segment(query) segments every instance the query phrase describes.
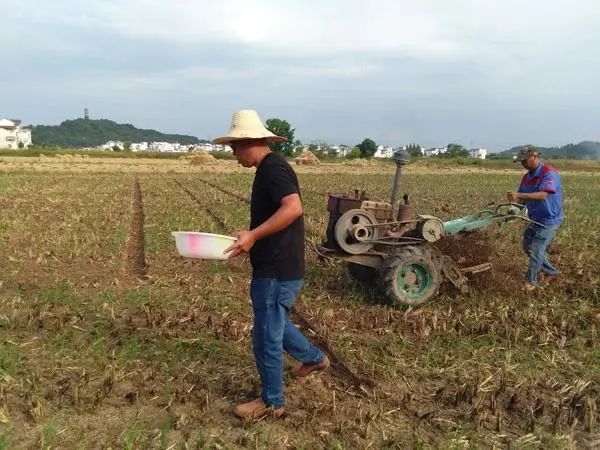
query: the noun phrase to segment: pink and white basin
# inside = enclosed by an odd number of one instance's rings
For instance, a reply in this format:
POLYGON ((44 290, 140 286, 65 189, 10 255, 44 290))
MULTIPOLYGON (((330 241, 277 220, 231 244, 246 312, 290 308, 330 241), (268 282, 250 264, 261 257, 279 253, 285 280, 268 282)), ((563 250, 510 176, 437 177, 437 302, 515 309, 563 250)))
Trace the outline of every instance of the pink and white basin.
POLYGON ((190 232, 180 231, 171 233, 175 238, 178 252, 181 256, 204 259, 221 260, 226 260, 229 255, 223 253, 225 249, 232 245, 237 239, 234 237, 216 234, 200 232, 190 232))

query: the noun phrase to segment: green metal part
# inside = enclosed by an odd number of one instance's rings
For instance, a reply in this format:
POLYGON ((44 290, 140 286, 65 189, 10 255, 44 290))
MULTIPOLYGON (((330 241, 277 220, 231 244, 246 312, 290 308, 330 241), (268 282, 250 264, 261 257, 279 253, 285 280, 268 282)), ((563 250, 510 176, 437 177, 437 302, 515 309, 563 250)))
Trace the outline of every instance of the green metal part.
POLYGON ((431 275, 428 268, 424 265, 416 263, 404 264, 399 270, 397 280, 396 280, 398 289, 406 298, 413 299, 418 299, 428 290, 431 283, 431 275))
POLYGON ((478 213, 449 221, 443 223, 444 229, 446 235, 455 235, 465 231, 479 230, 487 227, 498 221, 498 219, 492 215, 482 214, 486 212, 485 210, 478 213))
POLYGON ((526 210, 523 205, 515 204, 503 204, 493 209, 483 209, 476 213, 460 218, 444 222, 444 231, 446 235, 455 235, 464 232, 482 229, 497 223, 502 224, 515 219, 530 221, 526 215, 526 210))

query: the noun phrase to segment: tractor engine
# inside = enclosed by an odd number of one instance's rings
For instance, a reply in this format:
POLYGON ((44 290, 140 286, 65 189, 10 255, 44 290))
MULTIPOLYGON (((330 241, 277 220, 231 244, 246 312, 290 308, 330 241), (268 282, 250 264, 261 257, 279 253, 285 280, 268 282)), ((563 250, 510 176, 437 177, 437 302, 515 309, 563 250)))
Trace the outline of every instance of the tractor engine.
POLYGON ((351 254, 363 253, 365 246, 362 242, 376 239, 378 232, 377 224, 391 221, 392 207, 387 203, 368 200, 364 191, 356 190, 353 196, 336 195, 330 194, 327 207, 329 215, 325 246, 332 250, 341 250, 351 254))
POLYGON ((404 203, 398 210, 394 218, 392 205, 384 202, 369 200, 364 191, 355 190, 354 195, 347 196, 329 194, 328 204, 329 218, 324 247, 334 251, 342 251, 346 253, 355 255, 365 253, 377 243, 384 243, 379 239, 399 238, 409 231, 415 228, 415 217, 413 209, 408 200, 408 195, 403 195, 404 203))

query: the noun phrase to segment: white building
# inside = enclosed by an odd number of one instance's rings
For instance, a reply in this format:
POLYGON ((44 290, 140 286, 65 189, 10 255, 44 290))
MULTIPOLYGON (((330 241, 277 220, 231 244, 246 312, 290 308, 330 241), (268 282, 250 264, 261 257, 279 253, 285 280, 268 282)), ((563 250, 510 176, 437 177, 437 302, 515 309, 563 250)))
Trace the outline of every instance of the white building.
POLYGON ((212 152, 214 147, 213 144, 209 143, 199 143, 195 148, 195 149, 202 150, 208 152, 212 152))
POLYGON ((149 146, 148 142, 141 142, 137 143, 132 143, 130 147, 131 151, 136 152, 143 151, 147 151, 149 147, 149 146))
POLYGON ((229 145, 223 144, 214 144, 213 147, 213 151, 218 152, 232 152, 233 150, 229 145))
POLYGON ((115 148, 119 148, 120 150, 124 150, 124 143, 121 141, 114 141, 110 140, 112 141, 108 141, 100 147, 101 149, 108 150, 112 150, 115 148))
POLYGON ((487 154, 487 150, 483 148, 479 148, 481 149, 470 149, 469 151, 469 155, 471 158, 480 159, 486 159, 487 154))
POLYGON ((441 147, 443 148, 430 148, 423 151, 422 151, 425 157, 438 156, 447 152, 447 148, 445 147, 441 147))
POLYGON ((21 120, 0 119, 0 148, 6 148, 13 149, 26 148, 32 144, 31 130, 21 126, 21 120))
POLYGON ((333 146, 331 147, 335 153, 336 157, 346 157, 352 151, 352 147, 342 144, 338 146, 333 146))
POLYGON ((387 146, 379 145, 374 155, 372 155, 376 158, 391 158, 395 150, 392 146, 387 146))
MULTIPOLYGON (((204 150, 210 152, 216 151, 223 152, 232 152, 232 148, 227 145, 215 145, 208 143, 203 143, 196 145, 192 144, 188 145, 178 143, 164 142, 134 142, 136 143, 131 143, 129 149, 133 152, 154 152, 181 153, 196 150, 204 150)), ((99 149, 108 150, 113 150, 117 148, 122 151, 125 150, 125 143, 122 141, 117 141, 111 140, 98 147, 99 149)))
POLYGON ((232 149, 229 145, 223 144, 201 143, 191 147, 194 149, 201 150, 203 150, 209 152, 232 152, 232 149))
POLYGON ((149 150, 153 151, 162 152, 177 152, 179 144, 172 143, 168 142, 151 142, 149 145, 149 150))

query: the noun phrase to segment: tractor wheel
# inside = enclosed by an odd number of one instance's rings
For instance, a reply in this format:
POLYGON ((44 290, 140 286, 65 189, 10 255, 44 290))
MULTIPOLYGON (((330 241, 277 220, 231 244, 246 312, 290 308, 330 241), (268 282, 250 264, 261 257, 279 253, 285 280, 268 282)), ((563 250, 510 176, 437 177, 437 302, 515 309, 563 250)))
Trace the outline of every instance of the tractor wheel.
POLYGON ((355 263, 349 262, 347 265, 348 271, 352 278, 353 278, 362 284, 366 286, 370 286, 374 285, 377 281, 378 277, 378 273, 376 269, 371 267, 355 263))
POLYGON ((433 296, 437 295, 440 286, 443 280, 443 275, 432 249, 426 246, 406 246, 396 250, 385 259, 381 272, 381 283, 388 297, 393 301, 408 305, 417 305, 423 303, 433 296))

